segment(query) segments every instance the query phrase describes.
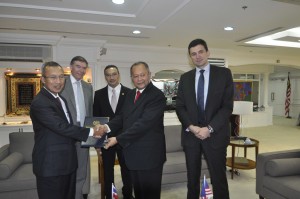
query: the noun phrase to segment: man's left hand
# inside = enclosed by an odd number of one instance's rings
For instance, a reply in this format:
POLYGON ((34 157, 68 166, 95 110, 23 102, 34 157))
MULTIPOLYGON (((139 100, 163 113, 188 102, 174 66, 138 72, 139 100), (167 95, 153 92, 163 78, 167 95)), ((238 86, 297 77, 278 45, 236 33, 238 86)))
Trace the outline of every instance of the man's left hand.
POLYGON ((108 140, 104 147, 106 149, 107 149, 117 144, 118 143, 116 137, 110 137, 112 138, 108 138, 108 140))

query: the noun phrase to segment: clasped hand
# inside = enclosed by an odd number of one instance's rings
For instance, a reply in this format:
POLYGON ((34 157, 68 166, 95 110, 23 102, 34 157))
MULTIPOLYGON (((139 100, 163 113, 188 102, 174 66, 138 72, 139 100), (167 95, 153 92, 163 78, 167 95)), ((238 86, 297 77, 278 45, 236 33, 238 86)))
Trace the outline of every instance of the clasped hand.
POLYGON ((107 131, 107 129, 105 125, 102 125, 98 124, 93 127, 94 131, 93 137, 97 138, 101 138, 107 131))
POLYGON ((206 139, 206 138, 210 137, 210 133, 207 127, 197 127, 199 126, 190 125, 189 128, 190 131, 198 138, 202 140, 206 139))

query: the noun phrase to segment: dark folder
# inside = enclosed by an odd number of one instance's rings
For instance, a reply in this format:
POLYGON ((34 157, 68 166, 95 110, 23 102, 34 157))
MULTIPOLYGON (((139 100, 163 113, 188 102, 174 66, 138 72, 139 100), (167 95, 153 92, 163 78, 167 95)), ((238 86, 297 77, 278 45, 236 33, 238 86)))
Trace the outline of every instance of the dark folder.
MULTIPOLYGON (((91 147, 100 148, 104 146, 107 138, 107 136, 105 135, 100 138, 94 138, 93 136, 89 136, 87 140, 81 142, 81 147, 86 148, 91 147)), ((91 128, 98 124, 102 124, 101 125, 105 124, 109 121, 109 117, 86 117, 85 119, 84 126, 87 128, 91 128)))

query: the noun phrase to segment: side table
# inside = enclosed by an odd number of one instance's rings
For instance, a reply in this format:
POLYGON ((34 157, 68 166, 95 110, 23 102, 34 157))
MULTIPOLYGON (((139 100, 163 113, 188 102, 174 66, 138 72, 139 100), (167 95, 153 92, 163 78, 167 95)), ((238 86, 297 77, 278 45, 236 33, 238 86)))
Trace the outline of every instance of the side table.
POLYGON ((250 144, 245 144, 244 141, 246 139, 235 138, 237 137, 232 137, 229 144, 232 148, 232 156, 227 158, 226 165, 226 166, 231 167, 231 179, 233 179, 234 170, 237 169, 247 170, 250 169, 255 169, 256 167, 256 161, 258 153, 259 147, 259 141, 255 139, 251 138, 249 139, 253 142, 250 144), (236 147, 243 148, 244 148, 244 157, 247 162, 248 163, 239 163, 235 161, 236 156, 235 155, 236 147), (248 159, 247 156, 247 149, 249 148, 255 148, 255 160, 248 159))

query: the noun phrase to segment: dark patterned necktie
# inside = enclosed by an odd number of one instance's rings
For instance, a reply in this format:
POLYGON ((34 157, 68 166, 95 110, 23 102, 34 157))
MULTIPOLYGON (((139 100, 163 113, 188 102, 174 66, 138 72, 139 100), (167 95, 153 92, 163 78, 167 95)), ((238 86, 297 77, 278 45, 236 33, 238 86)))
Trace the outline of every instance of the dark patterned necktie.
POLYGON ((204 105, 204 75, 205 70, 200 70, 200 74, 201 73, 198 80, 197 95, 197 99, 199 114, 199 121, 203 121, 205 120, 204 105))
POLYGON ((137 91, 136 96, 134 102, 135 103, 137 101, 141 94, 140 91, 137 91))

